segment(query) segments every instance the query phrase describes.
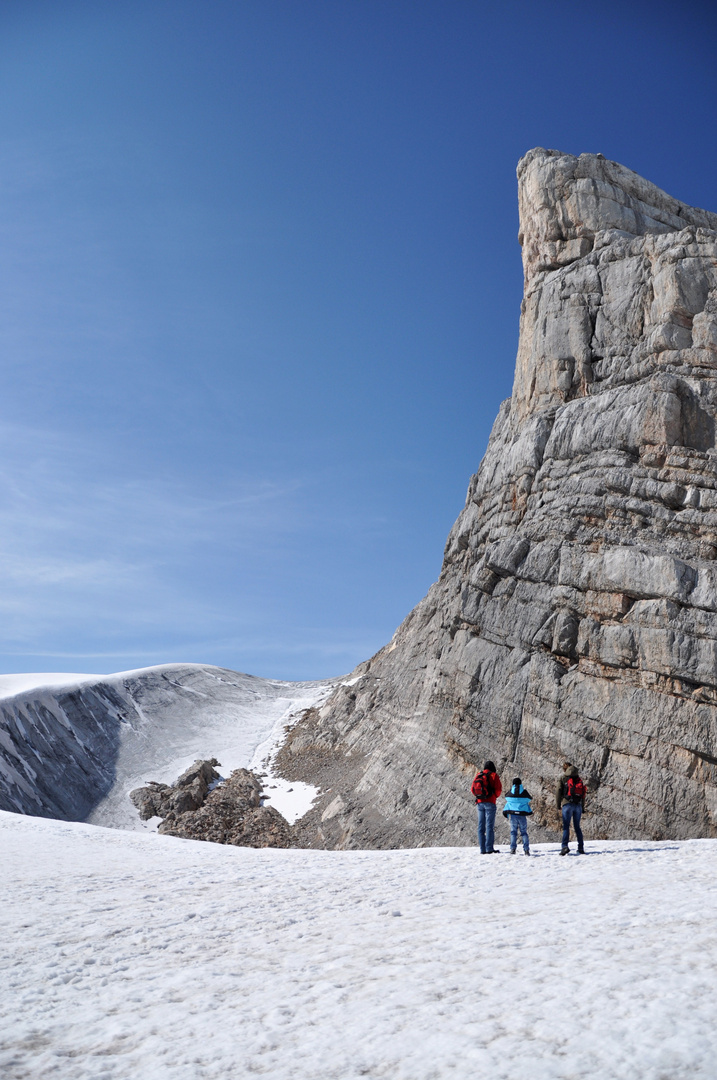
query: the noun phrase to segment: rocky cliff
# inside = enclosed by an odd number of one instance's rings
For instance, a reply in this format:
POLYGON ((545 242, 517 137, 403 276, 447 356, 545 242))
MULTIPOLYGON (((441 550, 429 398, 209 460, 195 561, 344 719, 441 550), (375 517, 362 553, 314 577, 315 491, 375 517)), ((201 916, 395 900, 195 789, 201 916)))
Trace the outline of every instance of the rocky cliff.
POLYGON ((286 776, 318 783, 326 794, 302 823, 304 842, 317 846, 346 847, 473 843, 474 819, 468 787, 475 764, 491 756, 507 779, 519 773, 536 796, 536 838, 555 837, 554 783, 561 762, 568 758, 580 768, 589 785, 588 836, 657 838, 717 835, 717 262, 717 215, 683 205, 631 171, 598 155, 573 156, 535 148, 518 164, 519 198, 525 284, 513 395, 500 409, 484 460, 469 486, 467 502, 448 539, 441 577, 384 648, 318 709, 311 709, 290 734, 280 759, 286 776))

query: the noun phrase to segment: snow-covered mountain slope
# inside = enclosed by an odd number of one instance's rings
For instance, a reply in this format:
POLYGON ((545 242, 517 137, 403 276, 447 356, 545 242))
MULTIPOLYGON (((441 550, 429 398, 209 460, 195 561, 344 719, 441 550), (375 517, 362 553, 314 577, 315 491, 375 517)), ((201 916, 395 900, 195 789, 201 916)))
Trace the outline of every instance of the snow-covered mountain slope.
POLYGON ((562 1080, 637 1077, 641 1080, 713 1080, 717 1055, 714 1001, 717 919, 712 893, 717 869, 717 841, 589 843, 586 857, 559 858, 557 846, 538 846, 535 857, 481 857, 474 848, 339 852, 243 849, 2 813, 0 819, 3 878, 0 1005, 0 1073, 5 1080, 50 1077, 64 1080, 228 1080, 257 1075, 279 1080, 357 1080, 362 1077, 419 1080, 480 1076, 562 1080))
MULTIPOLYGON (((0 676, 0 809, 129 829, 142 829, 138 814, 127 797, 129 791, 150 779, 171 783, 196 757, 218 757, 224 776, 234 767, 258 767, 293 715, 322 700, 337 682, 289 683, 263 679, 207 665, 170 664, 106 676, 49 674, 0 676)), ((290 800, 299 796, 307 809, 312 792, 307 785, 284 783, 283 789, 295 788, 288 801, 277 798, 283 786, 276 781, 274 804, 291 819, 297 809, 290 800)))

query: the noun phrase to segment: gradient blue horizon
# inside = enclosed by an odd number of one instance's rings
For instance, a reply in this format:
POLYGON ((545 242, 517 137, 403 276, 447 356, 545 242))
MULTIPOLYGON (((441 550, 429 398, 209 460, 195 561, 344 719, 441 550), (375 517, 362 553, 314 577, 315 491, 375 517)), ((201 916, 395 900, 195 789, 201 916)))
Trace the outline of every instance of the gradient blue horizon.
POLYGON ((602 153, 639 172, 683 201, 717 211, 716 10, 713 4, 513 2, 332 0, 43 2, 0 2, 0 337, 4 373, 0 427, 0 670, 107 672, 172 661, 211 663, 275 678, 319 678, 347 671, 381 647, 438 576, 445 540, 483 453, 498 405, 511 391, 522 285, 515 176, 517 160, 533 146, 602 153))

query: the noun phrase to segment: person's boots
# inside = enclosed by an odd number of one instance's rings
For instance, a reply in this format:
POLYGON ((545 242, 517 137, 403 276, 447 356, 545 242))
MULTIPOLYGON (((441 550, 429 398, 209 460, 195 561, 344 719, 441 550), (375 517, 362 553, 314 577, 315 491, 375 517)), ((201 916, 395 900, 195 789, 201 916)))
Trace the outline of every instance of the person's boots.
POLYGON ((516 854, 516 850, 515 848, 511 848, 510 850, 510 854, 512 855, 516 854))
POLYGON ((568 854, 569 852, 569 846, 565 846, 561 848, 560 855, 563 856, 568 854))
POLYGON ((529 848, 525 848, 527 849, 524 849, 524 855, 529 856, 531 855, 529 848))
POLYGON ((579 844, 578 847, 577 852, 580 856, 581 855, 585 853, 583 844, 579 844))

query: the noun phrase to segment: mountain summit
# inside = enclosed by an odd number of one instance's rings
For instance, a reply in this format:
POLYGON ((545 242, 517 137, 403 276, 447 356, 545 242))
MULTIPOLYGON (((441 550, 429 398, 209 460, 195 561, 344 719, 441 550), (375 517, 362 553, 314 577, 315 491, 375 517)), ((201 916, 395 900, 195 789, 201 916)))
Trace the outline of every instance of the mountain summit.
POLYGON ((317 783, 326 793, 302 822, 305 842, 318 846, 351 847, 473 843, 474 822, 468 789, 474 767, 490 756, 508 776, 520 774, 535 794, 536 836, 555 836, 554 784, 563 760, 573 761, 588 782, 592 836, 661 838, 717 835, 717 281, 717 215, 689 207, 604 156, 533 149, 518 164, 518 183, 525 285, 513 395, 500 409, 484 459, 470 483, 466 504, 448 538, 441 577, 384 648, 290 732, 280 758, 285 775, 317 783))

